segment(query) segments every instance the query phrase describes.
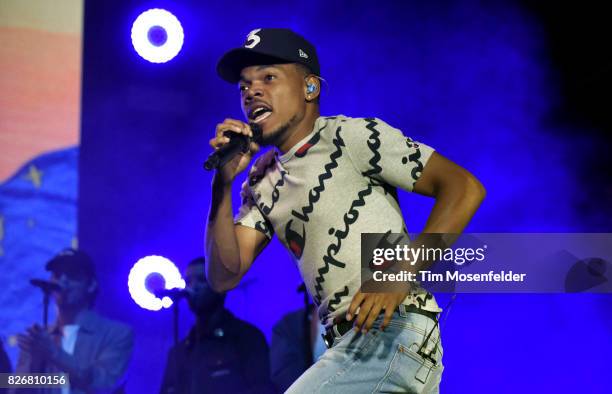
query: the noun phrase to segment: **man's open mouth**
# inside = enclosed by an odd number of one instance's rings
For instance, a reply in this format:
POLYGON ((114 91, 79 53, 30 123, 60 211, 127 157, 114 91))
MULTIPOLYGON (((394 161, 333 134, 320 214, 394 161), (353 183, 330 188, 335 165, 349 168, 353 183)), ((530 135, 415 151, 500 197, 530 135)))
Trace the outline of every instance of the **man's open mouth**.
POLYGON ((257 106, 251 109, 249 113, 249 119, 253 122, 258 123, 264 120, 270 116, 272 112, 272 110, 271 109, 267 107, 262 105, 263 106, 257 106))

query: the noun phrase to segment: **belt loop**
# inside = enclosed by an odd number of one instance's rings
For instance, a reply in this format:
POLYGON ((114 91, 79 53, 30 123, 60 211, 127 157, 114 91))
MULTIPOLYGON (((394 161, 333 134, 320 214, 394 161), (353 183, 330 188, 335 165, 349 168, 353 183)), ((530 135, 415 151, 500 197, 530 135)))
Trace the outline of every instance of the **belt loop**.
POLYGON ((406 306, 405 304, 400 304, 398 308, 399 309, 399 313, 401 317, 407 317, 406 306))

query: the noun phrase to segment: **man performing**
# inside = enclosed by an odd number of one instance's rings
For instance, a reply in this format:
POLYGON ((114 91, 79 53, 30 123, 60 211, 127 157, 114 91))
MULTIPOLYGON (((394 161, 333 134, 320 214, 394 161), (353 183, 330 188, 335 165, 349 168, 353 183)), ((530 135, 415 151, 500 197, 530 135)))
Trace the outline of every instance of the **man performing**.
MULTIPOLYGON (((429 146, 415 142, 378 118, 321 117, 319 113, 320 69, 315 48, 302 37, 287 29, 256 29, 249 34, 243 46, 227 52, 219 61, 217 70, 222 79, 239 85, 242 109, 247 122, 256 124, 262 129, 260 144, 275 147, 261 155, 251 168, 241 190, 242 204, 234 220, 232 214, 231 191, 235 176, 245 169, 259 146, 252 142, 250 151, 235 158, 216 172, 212 186, 212 200, 206 236, 209 281, 216 291, 226 291, 236 286, 275 232, 293 256, 327 330, 326 339, 329 349, 288 389, 288 393, 437 392, 443 368, 441 346, 436 319, 440 310, 433 296, 420 287, 402 292, 363 293, 360 288, 360 251, 361 233, 405 233, 405 225, 397 199, 396 187, 436 199, 423 233, 461 233, 485 196, 484 188, 469 172, 435 152, 429 146)), ((228 134, 237 132, 252 137, 251 127, 245 122, 227 119, 217 126, 211 145, 216 149, 229 142, 228 134)))

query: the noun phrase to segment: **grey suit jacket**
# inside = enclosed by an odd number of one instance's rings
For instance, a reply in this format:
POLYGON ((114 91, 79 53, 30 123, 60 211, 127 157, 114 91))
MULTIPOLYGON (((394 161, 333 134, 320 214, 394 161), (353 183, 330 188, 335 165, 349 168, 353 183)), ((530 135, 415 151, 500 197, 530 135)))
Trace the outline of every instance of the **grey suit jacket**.
MULTIPOLYGON (((70 394, 81 394, 104 393, 112 392, 120 382, 127 368, 131 356, 133 345, 133 332, 127 325, 105 318, 92 311, 88 310, 78 315, 76 322, 79 326, 74 352, 70 355, 63 351, 54 356, 52 360, 40 360, 28 353, 21 351, 15 372, 19 373, 32 372, 64 372, 68 374, 71 386, 70 394)), ((61 393, 60 389, 35 389, 39 391, 29 391, 36 394, 61 393)), ((51 333, 57 331, 57 325, 53 324, 48 328, 51 333)), ((20 389, 14 394, 24 394, 28 392, 20 389)))

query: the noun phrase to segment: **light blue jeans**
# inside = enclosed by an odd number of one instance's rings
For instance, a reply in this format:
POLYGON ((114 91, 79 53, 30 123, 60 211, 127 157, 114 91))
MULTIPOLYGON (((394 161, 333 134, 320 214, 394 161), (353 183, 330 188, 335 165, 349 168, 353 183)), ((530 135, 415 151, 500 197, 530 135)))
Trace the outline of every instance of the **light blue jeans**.
POLYGON ((438 326, 434 329, 428 341, 425 343, 426 336, 434 326, 434 321, 423 315, 405 312, 402 305, 400 311, 396 311, 388 327, 383 332, 379 328, 384 316, 379 316, 370 331, 364 335, 351 330, 335 340, 331 348, 326 350, 316 363, 307 370, 286 392, 291 394, 316 393, 438 393, 443 368, 442 361, 443 350, 441 345, 438 326), (423 351, 426 357, 422 357, 418 351, 424 342, 423 351))

